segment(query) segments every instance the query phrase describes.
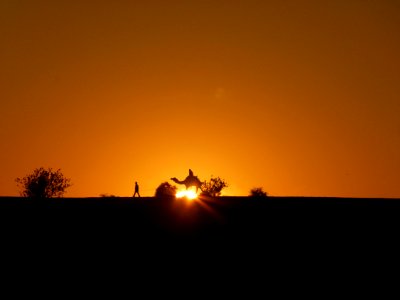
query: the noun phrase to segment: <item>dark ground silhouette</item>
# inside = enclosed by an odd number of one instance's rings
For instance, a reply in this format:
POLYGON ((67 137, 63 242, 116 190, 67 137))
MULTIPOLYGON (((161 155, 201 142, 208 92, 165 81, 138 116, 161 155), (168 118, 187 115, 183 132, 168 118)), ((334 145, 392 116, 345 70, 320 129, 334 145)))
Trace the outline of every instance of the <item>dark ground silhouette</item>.
MULTIPOLYGON (((181 199, 148 197, 134 198, 69 198, 37 200, 26 198, 0 198, 0 234, 2 245, 2 261, 10 263, 10 268, 20 275, 28 266, 34 274, 42 270, 45 263, 52 266, 52 272, 65 273, 67 269, 73 277, 79 276, 84 282, 89 279, 120 278, 126 276, 122 271, 139 276, 152 283, 154 278, 159 278, 164 282, 169 279, 180 288, 181 281, 174 274, 178 274, 202 289, 213 284, 220 286, 221 280, 230 282, 224 290, 232 292, 246 281, 252 287, 245 292, 253 290, 255 283, 264 292, 266 282, 276 282, 283 278, 279 292, 290 290, 297 284, 295 291, 309 285, 313 291, 318 286, 327 285, 326 294, 338 289, 338 281, 353 283, 360 275, 371 279, 370 273, 383 274, 382 266, 391 266, 398 255, 398 231, 400 227, 400 200, 327 198, 239 197, 222 197, 191 202, 181 199), (328 276, 333 276, 332 281, 327 281, 328 276), (311 272, 313 277, 304 277, 311 272), (81 273, 83 267, 87 273, 81 273)), ((51 277, 53 273, 46 273, 51 277)))
POLYGON ((218 243, 231 242, 247 242, 262 244, 269 241, 294 242, 302 240, 327 242, 336 240, 343 243, 346 239, 350 244, 355 239, 365 240, 383 237, 400 226, 400 201, 387 199, 306 198, 295 198, 273 197, 264 198, 240 197, 222 197, 191 201, 184 199, 143 197, 139 198, 67 198, 38 200, 18 197, 12 198, 0 197, 0 221, 3 234, 9 231, 22 235, 34 232, 45 235, 56 231, 58 236, 65 234, 76 237, 85 236, 86 231, 93 238, 116 238, 120 235, 146 240, 169 239, 200 241, 213 241, 218 243))

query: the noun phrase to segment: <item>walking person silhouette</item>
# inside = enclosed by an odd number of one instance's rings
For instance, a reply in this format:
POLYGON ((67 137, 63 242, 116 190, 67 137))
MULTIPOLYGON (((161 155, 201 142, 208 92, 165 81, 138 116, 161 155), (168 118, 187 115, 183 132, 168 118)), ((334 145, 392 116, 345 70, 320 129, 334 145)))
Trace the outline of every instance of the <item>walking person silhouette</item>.
POLYGON ((135 191, 133 197, 137 196, 135 195, 137 194, 140 199, 139 186, 137 182, 135 182, 135 191))

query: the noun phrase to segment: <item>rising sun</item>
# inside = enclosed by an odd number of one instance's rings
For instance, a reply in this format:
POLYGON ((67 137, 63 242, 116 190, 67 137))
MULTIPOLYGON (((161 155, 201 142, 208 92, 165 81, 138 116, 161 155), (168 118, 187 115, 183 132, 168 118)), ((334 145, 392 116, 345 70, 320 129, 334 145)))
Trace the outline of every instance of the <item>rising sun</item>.
POLYGON ((192 190, 182 190, 177 192, 176 195, 177 198, 186 198, 190 200, 196 199, 198 196, 196 192, 192 190))

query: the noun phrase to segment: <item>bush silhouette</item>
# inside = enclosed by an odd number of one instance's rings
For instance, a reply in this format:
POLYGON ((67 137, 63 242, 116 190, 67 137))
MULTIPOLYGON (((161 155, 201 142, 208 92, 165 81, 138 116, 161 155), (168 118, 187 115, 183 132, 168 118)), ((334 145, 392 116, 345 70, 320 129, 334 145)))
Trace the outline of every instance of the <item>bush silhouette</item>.
POLYGON ((114 198, 118 197, 112 194, 103 193, 103 194, 98 195, 102 198, 114 198))
POLYGON ((52 168, 48 168, 47 170, 43 168, 38 168, 33 171, 33 173, 21 178, 16 179, 17 184, 21 189, 20 195, 24 197, 43 198, 62 197, 64 194, 66 189, 71 186, 70 179, 64 177, 60 169, 53 171, 52 168))
POLYGON ((159 198, 168 197, 175 197, 177 189, 177 187, 172 185, 171 184, 167 182, 162 182, 157 188, 155 193, 155 197, 159 198))
POLYGON ((222 189, 223 189, 228 186, 227 182, 219 177, 210 177, 212 178, 208 181, 204 181, 201 187, 202 193, 204 195, 214 197, 220 196, 221 194, 222 189))
POLYGON ((251 189, 250 193, 250 197, 255 197, 260 198, 267 197, 268 195, 268 193, 262 190, 264 189, 260 187, 255 188, 251 189))

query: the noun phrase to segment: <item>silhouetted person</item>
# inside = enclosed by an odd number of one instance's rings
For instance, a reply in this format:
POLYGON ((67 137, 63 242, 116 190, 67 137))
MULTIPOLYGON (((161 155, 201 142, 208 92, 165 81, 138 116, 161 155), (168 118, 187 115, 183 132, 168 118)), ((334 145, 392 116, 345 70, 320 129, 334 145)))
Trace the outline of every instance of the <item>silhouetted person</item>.
POLYGON ((138 197, 140 197, 139 188, 139 186, 137 182, 135 182, 135 191, 133 197, 135 197, 137 193, 138 197))

